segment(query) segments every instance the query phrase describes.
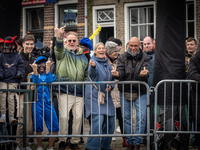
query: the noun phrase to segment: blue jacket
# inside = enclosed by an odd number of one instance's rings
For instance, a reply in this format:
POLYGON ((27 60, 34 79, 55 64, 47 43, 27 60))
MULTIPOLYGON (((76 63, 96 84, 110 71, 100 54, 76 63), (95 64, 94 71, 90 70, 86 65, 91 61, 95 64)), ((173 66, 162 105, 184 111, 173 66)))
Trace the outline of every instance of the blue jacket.
POLYGON ((0 56, 0 78, 1 76, 0 82, 13 83, 20 83, 21 80, 25 72, 24 62, 19 54, 15 52, 10 52, 12 53, 1 53, 0 56), (17 78, 18 75, 21 75, 21 78, 17 78))
MULTIPOLYGON (((97 103, 98 91, 94 86, 94 85, 87 84, 85 88, 85 103, 86 113, 86 117, 89 117, 91 113, 94 114, 99 114, 99 110, 100 110, 100 114, 103 115, 114 116, 115 114, 115 107, 114 107, 111 95, 111 92, 108 93, 108 101, 107 98, 107 92, 105 92, 107 85, 105 84, 100 84, 100 92, 101 91, 105 93, 105 101, 103 105, 101 105, 97 103), (91 90, 92 92, 92 113, 91 110, 91 90), (108 107, 108 113, 107 110, 107 105, 108 107), (98 106, 99 105, 101 106, 98 106)), ((94 81, 108 81, 108 68, 110 76, 109 81, 114 81, 114 79, 111 73, 112 68, 108 62, 107 60, 100 59, 97 57, 93 55, 91 59, 95 62, 95 68, 89 66, 88 72, 88 76, 90 76, 91 80, 94 81)), ((96 85, 98 89, 99 87, 99 85, 97 84, 96 85)), ((114 86, 112 83, 111 87, 114 88, 114 86)), ((88 77, 87 81, 90 81, 88 77)))
POLYGON ((148 82, 149 87, 153 86, 153 78, 154 64, 155 50, 151 52, 146 53, 151 56, 150 65, 149 75, 148 82))
MULTIPOLYGON (((43 74, 34 75, 34 74, 30 77, 32 81, 33 82, 37 84, 40 83, 45 83, 43 82, 50 83, 51 83, 56 80, 56 76, 53 74, 51 74, 51 70, 48 74, 45 74, 41 75, 43 74)), ((37 88, 38 101, 42 101, 43 99, 47 102, 50 102, 50 90, 49 85, 45 85, 44 87, 44 91, 43 89, 43 85, 38 85, 37 88)))

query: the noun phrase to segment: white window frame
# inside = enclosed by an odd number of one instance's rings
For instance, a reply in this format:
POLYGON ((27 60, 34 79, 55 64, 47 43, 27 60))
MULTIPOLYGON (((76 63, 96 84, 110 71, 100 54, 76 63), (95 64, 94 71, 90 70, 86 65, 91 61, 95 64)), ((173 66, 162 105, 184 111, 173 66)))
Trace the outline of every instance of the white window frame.
MULTIPOLYGON (((194 37, 196 40, 196 0, 186 0, 186 4, 188 2, 193 2, 194 4, 194 37)), ((191 21, 185 20, 186 22, 186 37, 188 37, 188 35, 187 28, 188 30, 187 24, 188 22, 192 22, 191 21)), ((187 17, 187 6, 186 8, 186 19, 187 17)))
MULTIPOLYGON (((68 0, 66 1, 60 1, 56 3, 54 7, 55 13, 54 12, 55 16, 55 23, 54 21, 55 24, 53 25, 57 26, 55 25, 59 23, 59 7, 60 5, 73 4, 78 3, 78 0, 68 0)), ((59 26, 58 28, 60 28, 59 26)))
POLYGON ((154 38, 156 38, 156 22, 155 24, 156 20, 155 21, 156 16, 155 18, 156 12, 155 5, 155 1, 150 1, 152 2, 144 2, 128 3, 124 4, 124 27, 125 39, 125 43, 124 47, 126 48, 126 43, 128 43, 130 38, 129 36, 130 36, 130 11, 129 11, 131 7, 139 7, 148 5, 152 5, 154 10, 154 17, 153 15, 154 19, 154 38))
POLYGON ((22 7, 23 16, 23 20, 22 27, 23 25, 22 30, 22 37, 23 37, 27 34, 26 31, 27 33, 26 28, 26 10, 29 9, 40 8, 45 6, 43 5, 33 5, 35 6, 30 6, 22 7))
MULTIPOLYGON (((92 16, 93 14, 93 34, 98 27, 98 23, 101 27, 114 27, 114 38, 116 34, 116 21, 115 17, 116 19, 115 12, 115 5, 106 5, 102 6, 93 6, 92 10, 93 8, 92 16), (107 22, 97 23, 97 12, 98 10, 102 10, 104 9, 113 9, 114 11, 114 21, 112 22, 107 22)), ((97 35, 93 40, 93 50, 95 46, 98 42, 96 41, 99 41, 99 35, 97 35)), ((90 34, 89 36, 91 36, 90 34)))

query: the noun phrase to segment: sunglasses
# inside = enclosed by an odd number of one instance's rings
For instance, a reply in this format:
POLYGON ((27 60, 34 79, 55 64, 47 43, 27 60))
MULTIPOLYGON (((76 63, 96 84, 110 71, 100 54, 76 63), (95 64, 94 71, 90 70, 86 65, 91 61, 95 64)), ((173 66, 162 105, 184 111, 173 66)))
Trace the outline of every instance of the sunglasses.
POLYGON ((74 43, 77 41, 75 40, 68 40, 69 43, 73 42, 74 43))

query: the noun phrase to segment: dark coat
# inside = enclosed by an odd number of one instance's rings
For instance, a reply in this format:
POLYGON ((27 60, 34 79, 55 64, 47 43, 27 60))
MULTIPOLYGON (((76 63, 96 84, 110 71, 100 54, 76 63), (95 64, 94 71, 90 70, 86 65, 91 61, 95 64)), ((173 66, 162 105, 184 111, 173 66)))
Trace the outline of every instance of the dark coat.
MULTIPOLYGON (((143 70, 144 66, 148 71, 150 68, 150 60, 151 60, 150 56, 142 52, 140 48, 140 53, 136 56, 134 57, 130 54, 127 52, 125 52, 119 56, 117 64, 117 70, 119 73, 119 78, 115 78, 118 79, 120 81, 143 81, 147 83, 148 77, 150 75, 143 76, 145 77, 140 77, 140 73, 142 69, 143 70)), ((138 93, 138 84, 133 84, 132 87, 132 93, 138 93)), ((124 92, 131 92, 130 85, 131 84, 124 84, 124 92)), ((145 86, 141 84, 140 89, 141 94, 146 94, 146 88, 145 86)), ((121 84, 118 85, 120 91, 123 92, 122 87, 123 89, 123 85, 121 84)))
POLYGON ((13 83, 20 83, 21 77, 23 77, 25 70, 24 64, 22 59, 19 55, 19 54, 15 52, 10 52, 12 53, 1 53, 0 56, 0 78, 1 76, 0 82, 13 83))
MULTIPOLYGON (((22 82, 27 82, 27 77, 29 73, 33 72, 33 70, 31 66, 29 65, 35 62, 33 61, 36 59, 31 52, 31 57, 29 57, 29 53, 24 53, 23 49, 20 53, 20 55, 24 63, 25 68, 25 72, 23 77, 21 81, 22 82)), ((26 86, 24 85, 22 86, 21 87, 21 88, 26 89, 26 86)))

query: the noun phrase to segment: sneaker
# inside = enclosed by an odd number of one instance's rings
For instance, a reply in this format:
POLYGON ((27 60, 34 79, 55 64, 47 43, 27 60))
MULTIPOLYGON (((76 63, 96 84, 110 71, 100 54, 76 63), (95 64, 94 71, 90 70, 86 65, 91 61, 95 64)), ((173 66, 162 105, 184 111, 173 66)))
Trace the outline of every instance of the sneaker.
POLYGON ((121 131, 119 125, 116 129, 116 130, 119 134, 121 131))
POLYGON ((51 148, 47 148, 47 150, 54 150, 52 146, 51 148))
POLYGON ((116 139, 116 138, 112 137, 112 142, 117 140, 116 139))
POLYGON ((62 141, 63 142, 60 142, 59 146, 59 150, 66 150, 66 143, 62 141))
POLYGON ((6 122, 6 118, 5 114, 2 114, 1 118, 0 119, 0 123, 3 124, 6 122))
POLYGON ((42 150, 44 149, 40 146, 38 146, 37 150, 42 150))
POLYGON ((67 146, 69 146, 69 150, 81 150, 78 146, 77 144, 68 143, 70 144, 67 146))
POLYGON ((10 116, 9 123, 18 123, 18 122, 15 118, 11 117, 10 116))
MULTIPOLYGON (((26 148, 27 149, 23 148, 20 150, 32 150, 31 148, 27 146, 26 148)), ((19 150, 21 149, 18 147, 19 146, 17 146, 16 150, 19 150)))

